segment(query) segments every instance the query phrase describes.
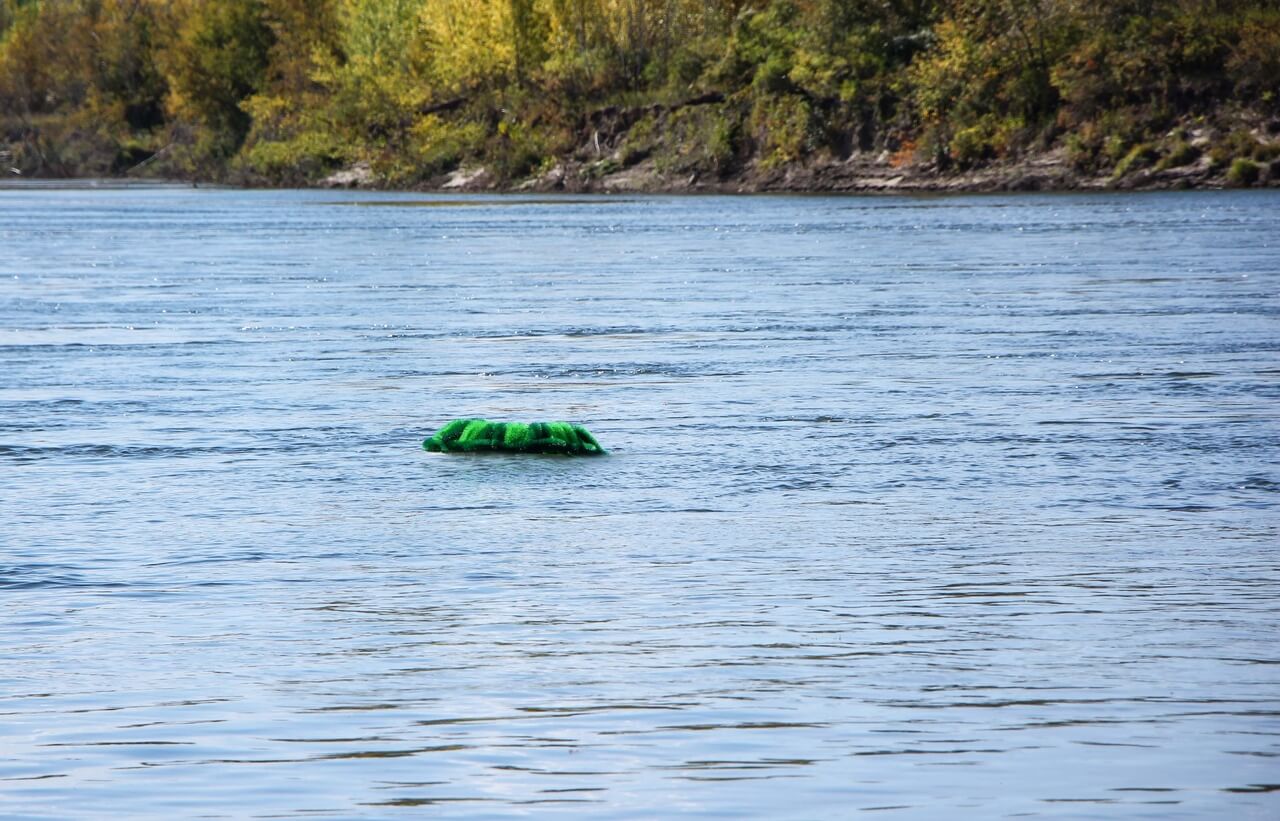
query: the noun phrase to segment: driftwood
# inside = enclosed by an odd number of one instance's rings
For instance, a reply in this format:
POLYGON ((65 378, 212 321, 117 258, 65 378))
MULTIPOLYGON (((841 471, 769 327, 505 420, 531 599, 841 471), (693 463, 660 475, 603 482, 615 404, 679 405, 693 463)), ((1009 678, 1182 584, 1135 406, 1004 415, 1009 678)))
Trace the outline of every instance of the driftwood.
POLYGON ((171 142, 136 164, 130 167, 124 172, 124 176, 128 176, 158 160, 168 153, 173 146, 171 142))

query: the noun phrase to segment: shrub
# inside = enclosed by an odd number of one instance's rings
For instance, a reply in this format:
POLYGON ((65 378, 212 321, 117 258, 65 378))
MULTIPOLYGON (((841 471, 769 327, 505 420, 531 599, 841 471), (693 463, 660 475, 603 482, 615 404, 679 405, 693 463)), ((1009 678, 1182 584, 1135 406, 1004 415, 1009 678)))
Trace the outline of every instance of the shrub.
POLYGON ((457 121, 447 121, 433 114, 421 118, 411 129, 413 152, 418 173, 424 178, 454 170, 469 157, 479 153, 486 139, 486 129, 482 123, 467 120, 457 121))
POLYGON ((806 100, 794 95, 759 97, 752 113, 752 123, 764 147, 762 154, 762 167, 771 168, 798 160, 814 147, 815 142, 811 124, 811 109, 806 100))
POLYGON ((980 125, 958 130, 950 142, 950 156, 960 168, 969 168, 992 157, 994 153, 989 142, 986 130, 980 125))
POLYGON ((1115 167, 1114 176, 1121 177, 1151 165, 1159 155, 1152 143, 1142 143, 1133 147, 1115 167))
POLYGON ((513 118, 499 121, 496 135, 491 136, 484 152, 490 161, 489 166, 499 179, 508 181, 520 179, 542 165, 544 160, 551 152, 551 137, 545 130, 513 118))
POLYGON ((706 149, 708 159, 717 173, 724 174, 731 169, 737 153, 737 147, 740 136, 740 121, 721 112, 713 120, 706 149))
POLYGON ((1201 150, 1182 139, 1177 139, 1170 147, 1168 151, 1159 161, 1156 166, 1156 170, 1163 170, 1187 165, 1198 159, 1201 154, 1201 150))
POLYGON ((1245 158, 1236 158, 1232 163, 1226 177, 1231 184, 1248 187, 1254 184, 1259 179, 1261 168, 1257 163, 1245 158))

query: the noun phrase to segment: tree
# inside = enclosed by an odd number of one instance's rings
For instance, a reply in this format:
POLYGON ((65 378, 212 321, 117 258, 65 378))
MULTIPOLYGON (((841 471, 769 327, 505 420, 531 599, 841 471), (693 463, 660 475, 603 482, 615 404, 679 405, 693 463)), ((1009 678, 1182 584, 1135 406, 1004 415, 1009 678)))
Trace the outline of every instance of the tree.
POLYGON ((171 89, 170 108, 175 117, 191 121, 201 128, 196 153, 224 162, 239 149, 250 129, 251 117, 241 104, 262 87, 275 37, 269 24, 263 0, 220 0, 216 2, 186 0, 174 8, 178 23, 176 38, 166 53, 166 74, 171 89))

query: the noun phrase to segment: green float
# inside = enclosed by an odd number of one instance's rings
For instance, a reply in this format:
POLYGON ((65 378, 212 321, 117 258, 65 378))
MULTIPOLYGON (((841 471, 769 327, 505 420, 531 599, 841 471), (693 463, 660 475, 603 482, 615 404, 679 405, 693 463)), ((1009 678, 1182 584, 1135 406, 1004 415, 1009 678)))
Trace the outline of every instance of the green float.
POLYGON ((496 452, 582 456, 605 455, 605 451, 590 432, 581 426, 566 422, 535 422, 531 423, 495 422, 482 419, 458 419, 450 422, 423 443, 424 449, 430 452, 459 453, 496 452))

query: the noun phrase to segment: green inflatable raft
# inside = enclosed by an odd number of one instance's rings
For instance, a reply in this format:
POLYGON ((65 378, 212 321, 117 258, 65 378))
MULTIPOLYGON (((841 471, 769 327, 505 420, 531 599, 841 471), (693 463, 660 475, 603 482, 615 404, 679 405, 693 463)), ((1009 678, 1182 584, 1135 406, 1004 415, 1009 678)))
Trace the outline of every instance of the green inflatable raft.
POLYGON ((496 452, 574 455, 602 455, 606 453, 591 433, 581 426, 566 422, 548 422, 518 423, 494 422, 482 419, 458 419, 450 422, 422 444, 428 452, 464 453, 471 452, 496 452))

